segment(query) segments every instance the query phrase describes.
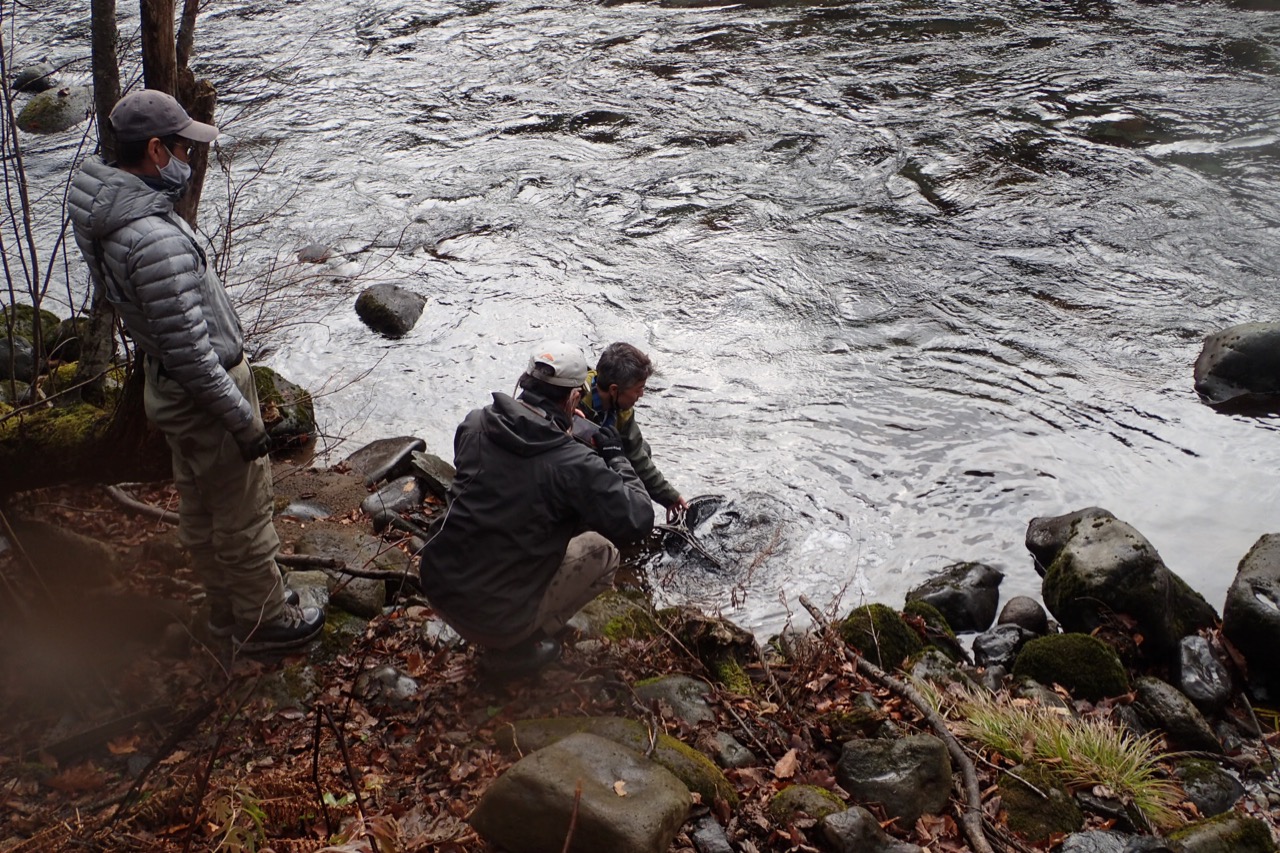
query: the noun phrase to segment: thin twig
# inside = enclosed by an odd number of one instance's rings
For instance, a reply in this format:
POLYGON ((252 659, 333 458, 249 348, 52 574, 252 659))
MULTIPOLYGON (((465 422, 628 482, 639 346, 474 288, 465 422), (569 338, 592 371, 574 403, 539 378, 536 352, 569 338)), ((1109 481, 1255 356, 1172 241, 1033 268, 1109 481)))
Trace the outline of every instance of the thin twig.
MULTIPOLYGON (((853 653, 843 641, 839 641, 842 654, 860 673, 913 703, 924 716, 940 739, 944 741, 953 760, 960 765, 966 796, 966 806, 962 814, 962 823, 967 838, 977 853, 994 853, 983 827, 981 793, 977 779, 976 769, 959 742, 947 727, 945 721, 915 689, 901 680, 890 675, 864 657, 853 653)), ((825 616, 807 597, 802 595, 798 600, 809 612, 823 632, 835 643, 838 639, 833 634, 830 623, 825 616)))
POLYGON ((580 802, 582 794, 582 783, 580 779, 576 785, 573 805, 570 817, 569 825, 564 845, 562 849, 562 853, 568 853, 576 827, 579 811, 580 802))
POLYGON ((352 791, 361 819, 363 831, 371 846, 373 853, 380 853, 376 838, 371 830, 361 794, 359 781, 356 777, 350 758, 345 736, 341 730, 336 724, 327 706, 320 706, 320 710, 323 714, 330 728, 337 738, 352 791))
POLYGON ((104 488, 108 495, 125 507, 143 515, 171 524, 179 524, 178 514, 162 508, 138 500, 128 495, 119 486, 109 485, 104 488))

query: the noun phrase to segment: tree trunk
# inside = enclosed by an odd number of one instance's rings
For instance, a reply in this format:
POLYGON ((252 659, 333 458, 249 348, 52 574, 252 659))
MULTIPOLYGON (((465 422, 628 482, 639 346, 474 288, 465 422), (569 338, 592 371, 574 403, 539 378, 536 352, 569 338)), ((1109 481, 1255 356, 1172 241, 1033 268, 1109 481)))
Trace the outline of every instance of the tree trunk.
MULTIPOLYGON (((213 115, 216 102, 216 92, 208 80, 197 80, 184 62, 179 71, 179 90, 176 96, 195 121, 213 124, 213 115)), ((192 178, 187 191, 174 208, 195 229, 198 209, 209 160, 209 145, 200 144, 191 147, 189 163, 192 169, 192 178)), ((186 21, 184 13, 184 29, 186 21)))
POLYGON ((174 30, 175 16, 174 0, 141 0, 141 34, 144 77, 146 88, 158 90, 171 95, 177 95, 178 79, 177 53, 174 30))

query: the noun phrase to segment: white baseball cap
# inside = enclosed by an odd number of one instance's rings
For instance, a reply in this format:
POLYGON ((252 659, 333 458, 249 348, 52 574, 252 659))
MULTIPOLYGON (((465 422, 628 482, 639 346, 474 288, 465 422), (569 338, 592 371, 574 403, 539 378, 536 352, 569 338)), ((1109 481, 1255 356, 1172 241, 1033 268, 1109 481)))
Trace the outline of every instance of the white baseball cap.
POLYGON ((558 340, 549 340, 538 344, 530 358, 525 372, 550 385, 571 388, 580 386, 586 381, 588 370, 587 362, 580 348, 558 340), (549 375, 544 372, 534 373, 535 365, 543 365, 552 371, 549 375))

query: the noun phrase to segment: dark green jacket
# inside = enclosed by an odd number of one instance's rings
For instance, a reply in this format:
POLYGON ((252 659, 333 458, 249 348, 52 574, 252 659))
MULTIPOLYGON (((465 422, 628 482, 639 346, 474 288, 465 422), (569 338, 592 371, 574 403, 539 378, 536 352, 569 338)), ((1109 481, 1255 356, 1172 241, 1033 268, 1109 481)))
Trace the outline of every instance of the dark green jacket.
POLYGON ((621 412, 603 411, 594 393, 595 371, 589 371, 579 406, 588 419, 598 425, 607 425, 615 427, 620 435, 625 453, 633 468, 651 498, 664 507, 669 507, 679 499, 680 492, 666 480, 653 461, 650 447, 644 439, 634 416, 634 409, 621 412))

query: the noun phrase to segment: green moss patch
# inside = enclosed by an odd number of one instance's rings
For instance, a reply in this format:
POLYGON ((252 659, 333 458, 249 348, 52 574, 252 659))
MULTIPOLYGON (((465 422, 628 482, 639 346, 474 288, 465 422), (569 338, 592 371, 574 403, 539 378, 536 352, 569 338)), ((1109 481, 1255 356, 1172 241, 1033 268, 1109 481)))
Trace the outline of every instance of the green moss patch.
POLYGON ((1060 684, 1075 696, 1095 702, 1103 698, 1121 695, 1129 691, 1130 684, 1128 676, 1119 658, 1110 647, 1093 637, 1085 634, 1059 634, 1029 641, 1019 654, 1012 673, 1015 678, 1029 678, 1045 685, 1060 684))
POLYGON ((831 814, 846 811, 849 807, 843 800, 832 792, 814 785, 793 785, 784 789, 774 796, 769 805, 768 810, 770 817, 775 824, 785 828, 796 814, 805 814, 812 818, 819 820, 831 814))
POLYGON ((907 625, 896 611, 882 604, 871 604, 854 609, 841 623, 839 629, 844 640, 881 668, 889 670, 896 669, 910 656, 924 650, 924 645, 918 634, 907 625))

